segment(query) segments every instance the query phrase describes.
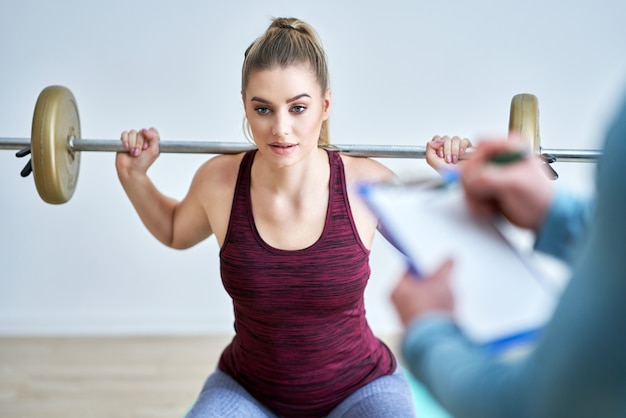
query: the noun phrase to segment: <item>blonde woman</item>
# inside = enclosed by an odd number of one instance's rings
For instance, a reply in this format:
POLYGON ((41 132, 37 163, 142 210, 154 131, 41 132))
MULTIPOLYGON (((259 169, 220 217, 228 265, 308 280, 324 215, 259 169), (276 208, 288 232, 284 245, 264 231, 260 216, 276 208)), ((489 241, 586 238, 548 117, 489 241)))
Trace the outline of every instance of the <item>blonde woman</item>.
MULTIPOLYGON (((363 293, 370 274, 369 253, 378 223, 349 186, 357 181, 386 181, 395 174, 379 162, 366 158, 354 158, 324 149, 329 143, 327 126, 331 108, 331 94, 325 54, 313 27, 295 18, 279 18, 246 50, 242 73, 242 97, 250 134, 258 149, 244 153, 212 157, 198 169, 186 197, 179 202, 161 194, 145 173, 159 155, 159 135, 155 128, 124 132, 121 139, 130 153, 119 153, 116 162, 120 182, 148 230, 163 243, 174 248, 188 248, 214 234, 219 245, 222 282, 233 301, 236 335, 222 353, 217 369, 210 375, 188 417, 413 417, 415 412, 410 388, 391 351, 373 334, 365 318, 363 293)), ((446 143, 468 146, 457 138, 446 143)))

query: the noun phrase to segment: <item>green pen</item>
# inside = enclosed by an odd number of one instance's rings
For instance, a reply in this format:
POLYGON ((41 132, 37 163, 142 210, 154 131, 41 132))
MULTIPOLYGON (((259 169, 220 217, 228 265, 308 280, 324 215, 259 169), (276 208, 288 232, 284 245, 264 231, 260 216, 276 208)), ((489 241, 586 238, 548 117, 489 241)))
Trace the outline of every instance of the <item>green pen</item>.
POLYGON ((489 162, 499 165, 503 165, 515 162, 520 160, 524 158, 528 155, 528 152, 523 150, 510 150, 490 157, 489 162))
MULTIPOLYGON (((439 170, 440 178, 424 178, 401 180, 397 180, 388 184, 401 187, 416 187, 426 189, 442 189, 458 183, 462 174, 457 168, 452 167, 439 170)), ((511 150, 491 156, 488 161, 496 165, 506 165, 521 160, 530 154, 525 150, 511 150)), ((468 158, 473 151, 470 147, 465 154, 461 155, 461 159, 468 158)))
MULTIPOLYGON (((520 160, 524 158, 529 155, 529 151, 524 149, 515 149, 496 154, 490 157, 488 161, 494 164, 503 165, 515 162, 520 160)), ((469 158, 474 151, 474 148, 468 148, 465 153, 460 156, 459 159, 462 160, 469 158)))
MULTIPOLYGON (((513 150, 492 156, 488 161, 496 165, 504 165, 518 161, 526 157, 530 153, 523 150, 513 150)), ((546 176, 551 180, 558 180, 558 174, 550 164, 551 160, 548 159, 552 156, 543 153, 540 157, 544 167, 546 176)))

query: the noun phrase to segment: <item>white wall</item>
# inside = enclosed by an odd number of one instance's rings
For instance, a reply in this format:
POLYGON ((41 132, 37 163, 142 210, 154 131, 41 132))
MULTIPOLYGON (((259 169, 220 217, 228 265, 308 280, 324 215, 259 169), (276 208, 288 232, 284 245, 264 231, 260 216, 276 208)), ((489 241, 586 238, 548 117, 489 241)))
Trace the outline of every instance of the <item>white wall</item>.
MULTIPOLYGON (((166 140, 244 140, 241 129, 240 72, 244 48, 265 29, 271 16, 297 16, 312 23, 319 31, 329 56, 334 103, 331 127, 335 143, 423 144, 435 134, 448 133, 477 138, 482 134, 503 133, 507 128, 510 99, 519 92, 538 95, 544 148, 599 148, 604 130, 626 80, 626 3, 621 0, 433 1, 335 1, 293 2, 273 0, 220 2, 196 1, 156 1, 0 0, 0 136, 28 137, 36 95, 47 85, 60 84, 70 87, 79 102, 83 138, 117 138, 123 129, 156 125, 166 140)), ((0 334, 128 334, 227 333, 233 329, 230 303, 219 279, 217 247, 214 238, 185 252, 167 249, 149 235, 130 206, 116 178, 113 154, 83 153, 77 192, 69 203, 55 207, 39 200, 31 177, 23 180, 18 174, 25 162, 6 150, 0 152, 0 334)), ((402 267, 394 252, 379 238, 372 251, 372 277, 367 294, 368 319, 377 333, 389 333, 400 329, 387 297, 402 267)), ((208 156, 163 155, 150 172, 158 185, 173 197, 183 197, 195 168, 208 156)), ((588 191, 592 182, 593 164, 558 163, 561 176, 560 183, 588 191)), ((423 160, 384 160, 398 171, 425 171, 423 160)))

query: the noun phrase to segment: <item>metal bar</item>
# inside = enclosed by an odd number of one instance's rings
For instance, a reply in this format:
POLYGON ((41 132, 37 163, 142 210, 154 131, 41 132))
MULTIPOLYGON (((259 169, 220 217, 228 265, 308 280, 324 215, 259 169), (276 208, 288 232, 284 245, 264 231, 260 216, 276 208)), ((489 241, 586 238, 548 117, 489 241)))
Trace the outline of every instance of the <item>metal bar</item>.
POLYGON ((0 150, 19 150, 24 148, 30 145, 30 139, 26 138, 0 138, 0 150))
POLYGON ((344 144, 333 144, 327 148, 330 149, 334 149, 348 155, 359 157, 386 158, 425 158, 426 146, 396 145, 388 145, 344 144))
MULTIPOLYGON (((352 156, 361 157, 384 158, 425 158, 426 147, 417 145, 384 145, 362 144, 332 144, 327 149, 335 150, 352 156)), ((254 145, 244 142, 180 141, 160 141, 160 149, 161 153, 193 153, 216 154, 232 154, 254 149, 254 145)), ((119 140, 68 138, 68 149, 71 151, 126 152, 119 140)), ((557 162, 596 162, 603 152, 597 150, 554 149, 542 147, 540 153, 554 156, 557 162)), ((22 149, 30 145, 30 138, 0 138, 0 150, 9 149, 22 149)))
MULTIPOLYGON (((352 156, 382 158, 424 158, 426 146, 381 145, 333 144, 327 148, 339 151, 352 156)), ((256 148, 252 144, 245 142, 220 142, 198 141, 160 141, 160 153, 195 153, 218 154, 230 154, 243 152, 256 148)), ((103 151, 122 152, 126 151, 118 140, 96 140, 74 139, 70 138, 69 147, 71 151, 103 151)))
POLYGON ((599 159, 602 154, 602 152, 598 150, 585 150, 563 149, 550 149, 541 147, 541 154, 549 154, 555 157, 557 162, 595 162, 599 159))
MULTIPOLYGON (((227 154, 238 153, 255 148, 252 144, 245 142, 220 142, 198 141, 161 141, 159 145, 161 153, 195 153, 218 154, 227 154)), ((70 151, 86 151, 109 152, 127 152, 119 140, 93 139, 82 139, 70 138, 68 144, 70 151)))

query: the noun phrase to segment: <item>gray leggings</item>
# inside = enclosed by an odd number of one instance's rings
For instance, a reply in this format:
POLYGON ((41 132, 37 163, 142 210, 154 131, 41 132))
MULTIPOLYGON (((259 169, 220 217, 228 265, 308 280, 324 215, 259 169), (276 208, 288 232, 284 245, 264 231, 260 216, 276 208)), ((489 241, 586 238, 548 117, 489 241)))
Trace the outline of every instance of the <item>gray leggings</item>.
MULTIPOLYGON (((408 381, 399 367, 392 375, 380 377, 352 394, 331 411, 327 418, 391 418, 416 417, 416 413, 412 393, 408 381)), ((251 396, 246 390, 227 374, 218 369, 209 376, 197 400, 185 418, 275 418, 279 417, 251 396)))

